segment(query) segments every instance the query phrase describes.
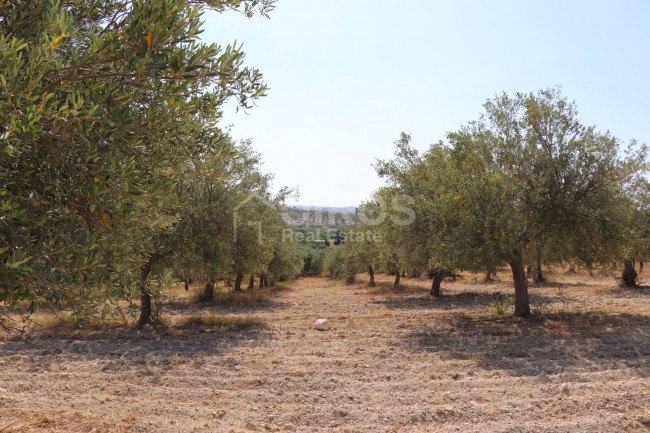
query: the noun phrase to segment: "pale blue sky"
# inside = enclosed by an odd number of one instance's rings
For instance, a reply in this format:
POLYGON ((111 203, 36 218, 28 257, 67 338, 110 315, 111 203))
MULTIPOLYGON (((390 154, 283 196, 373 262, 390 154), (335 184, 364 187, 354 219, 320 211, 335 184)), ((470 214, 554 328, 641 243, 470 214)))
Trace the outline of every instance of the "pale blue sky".
POLYGON ((577 102, 582 122, 607 130, 626 141, 633 138, 650 143, 650 1, 479 1, 279 0, 270 20, 258 17, 248 20, 238 14, 206 14, 204 40, 224 44, 234 41, 244 42, 248 65, 260 68, 271 90, 247 115, 227 109, 226 123, 232 123, 234 138, 252 138, 254 148, 263 155, 265 171, 275 173, 275 186, 299 187, 300 196, 294 203, 333 206, 356 205, 383 184, 372 167, 375 158, 390 158, 401 130, 412 134, 414 146, 423 150, 466 122, 477 118, 486 99, 500 92, 531 91, 562 85, 564 95, 577 102))

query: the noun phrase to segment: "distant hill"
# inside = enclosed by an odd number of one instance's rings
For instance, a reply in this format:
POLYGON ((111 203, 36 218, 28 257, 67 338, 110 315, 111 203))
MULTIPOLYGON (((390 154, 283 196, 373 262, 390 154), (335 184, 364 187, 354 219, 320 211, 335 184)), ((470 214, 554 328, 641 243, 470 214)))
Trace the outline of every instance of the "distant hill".
POLYGON ((300 210, 320 210, 323 212, 335 213, 339 213, 354 214, 356 209, 356 206, 339 207, 335 207, 313 206, 298 205, 294 205, 289 207, 300 210))
POLYGON ((328 229, 329 228, 340 228, 348 226, 354 226, 359 224, 358 216, 355 213, 356 207, 352 206, 344 207, 331 207, 295 205, 287 208, 282 214, 284 221, 295 227, 312 227, 328 229))

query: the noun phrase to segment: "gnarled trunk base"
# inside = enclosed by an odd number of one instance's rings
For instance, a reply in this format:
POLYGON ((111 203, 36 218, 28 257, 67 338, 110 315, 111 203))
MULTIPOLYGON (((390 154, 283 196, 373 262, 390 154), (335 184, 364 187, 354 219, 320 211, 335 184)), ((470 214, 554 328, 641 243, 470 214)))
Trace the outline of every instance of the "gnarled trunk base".
POLYGON ((201 299, 202 302, 213 302, 214 300, 214 288, 215 282, 212 278, 206 285, 202 296, 201 299))
POLYGON ((638 287, 638 275, 634 268, 634 263, 631 261, 624 262, 624 266, 620 285, 623 287, 638 287))
POLYGON ((488 283, 493 282, 492 275, 492 271, 489 267, 486 271, 486 275, 484 279, 484 282, 488 283))

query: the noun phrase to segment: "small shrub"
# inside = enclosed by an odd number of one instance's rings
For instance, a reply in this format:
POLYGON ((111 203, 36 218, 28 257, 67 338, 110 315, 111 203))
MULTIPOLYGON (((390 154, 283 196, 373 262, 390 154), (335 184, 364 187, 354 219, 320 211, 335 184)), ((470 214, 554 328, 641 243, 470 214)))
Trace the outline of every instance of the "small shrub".
POLYGON ((512 296, 507 295, 501 292, 502 291, 498 291, 493 294, 490 304, 495 310, 498 315, 504 315, 505 313, 512 304, 513 300, 512 296))

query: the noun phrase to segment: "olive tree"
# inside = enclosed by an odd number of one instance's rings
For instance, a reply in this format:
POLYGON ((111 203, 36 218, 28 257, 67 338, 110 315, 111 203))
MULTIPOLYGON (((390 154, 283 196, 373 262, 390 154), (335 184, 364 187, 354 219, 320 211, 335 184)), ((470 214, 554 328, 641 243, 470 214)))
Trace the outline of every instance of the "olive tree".
POLYGON ((598 227, 601 232, 600 241, 616 246, 622 241, 620 213, 629 209, 629 193, 631 185, 644 173, 646 148, 633 143, 624 149, 620 141, 609 133, 603 133, 579 122, 575 104, 564 99, 558 90, 550 89, 535 93, 498 96, 484 104, 485 112, 481 117, 447 136, 447 143, 436 143, 420 158, 415 151, 407 146, 398 149, 397 159, 380 167, 380 174, 385 174, 395 183, 412 191, 416 200, 429 205, 429 214, 434 214, 439 223, 431 230, 446 262, 459 266, 468 261, 477 261, 485 253, 509 264, 513 276, 515 292, 515 316, 530 315, 527 278, 524 266, 532 248, 540 245, 551 246, 580 241, 583 227, 598 227))
POLYGON ((379 161, 376 166, 379 175, 388 179, 390 186, 386 191, 395 198, 401 196, 407 199, 408 203, 404 203, 396 209, 406 213, 406 220, 391 218, 382 225, 387 226, 387 231, 392 242, 387 247, 392 250, 394 255, 400 259, 401 266, 416 271, 420 274, 425 273, 432 279, 432 284, 430 294, 435 297, 441 296, 441 283, 444 277, 450 275, 463 263, 467 266, 476 262, 474 255, 459 254, 460 250, 450 249, 446 238, 450 232, 444 230, 446 222, 441 218, 443 203, 440 199, 444 189, 440 187, 449 177, 449 150, 440 143, 433 145, 426 154, 422 155, 410 145, 411 137, 404 132, 396 143, 397 148, 394 159, 389 161, 379 161))
POLYGON ((179 167, 206 154, 218 155, 229 151, 229 141, 219 126, 222 106, 231 98, 245 108, 266 91, 260 72, 244 66, 242 46, 205 44, 199 40, 202 13, 207 7, 218 11, 237 10, 251 16, 257 12, 265 15, 273 6, 273 0, 111 0, 107 1, 1 0, 0 5, 0 269, 0 299, 11 306, 21 301, 31 301, 32 310, 45 303, 74 306, 75 310, 110 311, 109 299, 128 298, 140 288, 143 308, 151 301, 146 284, 156 254, 154 238, 177 219, 172 190, 182 171, 179 167))

